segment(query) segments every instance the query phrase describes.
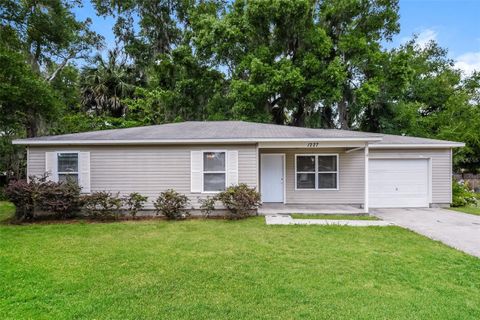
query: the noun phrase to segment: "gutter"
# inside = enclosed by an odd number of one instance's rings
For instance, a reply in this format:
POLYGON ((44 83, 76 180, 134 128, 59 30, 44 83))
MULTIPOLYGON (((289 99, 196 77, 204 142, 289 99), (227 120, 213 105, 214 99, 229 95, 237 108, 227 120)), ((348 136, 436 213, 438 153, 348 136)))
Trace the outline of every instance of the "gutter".
POLYGON ((449 148, 464 147, 466 143, 453 142, 452 143, 432 144, 370 144, 369 147, 371 149, 389 149, 393 148, 397 149, 416 148, 449 148))
POLYGON ((379 137, 368 137, 366 138, 283 138, 285 139, 270 138, 222 139, 181 139, 159 140, 79 140, 37 140, 21 139, 13 140, 11 144, 18 145, 35 145, 42 146, 65 145, 143 145, 166 144, 218 144, 233 143, 238 144, 247 143, 270 142, 343 142, 358 141, 362 142, 379 141, 383 139, 379 137))

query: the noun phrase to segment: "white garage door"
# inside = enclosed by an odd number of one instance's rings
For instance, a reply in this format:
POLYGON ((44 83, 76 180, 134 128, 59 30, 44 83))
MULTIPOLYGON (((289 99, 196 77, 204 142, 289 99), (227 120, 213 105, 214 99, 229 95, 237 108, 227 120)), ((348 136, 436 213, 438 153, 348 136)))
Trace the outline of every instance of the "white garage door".
POLYGON ((427 159, 371 159, 369 162, 369 204, 371 208, 390 207, 429 207, 429 165, 427 159))

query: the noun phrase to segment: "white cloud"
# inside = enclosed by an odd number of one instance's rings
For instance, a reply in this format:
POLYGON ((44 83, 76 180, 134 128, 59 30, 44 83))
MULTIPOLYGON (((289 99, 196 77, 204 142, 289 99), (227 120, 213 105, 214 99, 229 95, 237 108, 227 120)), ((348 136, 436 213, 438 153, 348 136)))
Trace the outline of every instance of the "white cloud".
MULTIPOLYGON (((414 33, 413 37, 416 37, 416 44, 419 48, 424 49, 429 42, 432 41, 437 41, 437 39, 438 33, 432 28, 425 28, 427 29, 423 29, 419 32, 414 33)), ((412 36, 401 37, 400 42, 402 44, 404 44, 412 40, 412 36)))
POLYGON ((456 59, 455 66, 463 71, 467 76, 473 73, 473 71, 480 71, 480 52, 468 52, 457 57, 456 59))
POLYGON ((435 30, 427 28, 427 29, 422 30, 418 35, 416 42, 420 48, 425 48, 427 44, 431 41, 436 41, 437 39, 438 34, 435 30))

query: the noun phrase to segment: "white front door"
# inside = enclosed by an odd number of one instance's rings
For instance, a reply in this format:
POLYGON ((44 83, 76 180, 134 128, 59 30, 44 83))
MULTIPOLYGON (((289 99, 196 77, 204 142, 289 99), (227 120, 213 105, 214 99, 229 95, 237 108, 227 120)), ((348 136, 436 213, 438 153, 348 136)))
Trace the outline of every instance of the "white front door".
POLYGON ((261 194, 263 202, 284 202, 284 168, 285 154, 261 154, 261 194))
POLYGON ((374 208, 385 207, 429 207, 429 164, 427 159, 371 159, 369 162, 369 201, 370 207, 374 208))

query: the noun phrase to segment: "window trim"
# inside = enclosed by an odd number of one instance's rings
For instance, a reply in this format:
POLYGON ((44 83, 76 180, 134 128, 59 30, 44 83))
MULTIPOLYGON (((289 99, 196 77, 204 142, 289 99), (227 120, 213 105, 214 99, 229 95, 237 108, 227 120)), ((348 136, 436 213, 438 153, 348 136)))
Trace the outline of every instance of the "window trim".
POLYGON ((228 185, 227 181, 228 155, 228 151, 226 150, 200 150, 202 154, 201 159, 201 172, 202 188, 202 192, 200 193, 209 194, 214 194, 222 192, 223 191, 205 191, 204 187, 204 177, 205 173, 221 173, 225 174, 225 190, 227 189, 227 185, 228 185), (204 157, 205 153, 224 153, 225 155, 225 167, 224 171, 205 171, 204 168, 204 157))
POLYGON ((339 179, 340 174, 339 153, 320 153, 312 154, 308 154, 295 154, 295 161, 294 165, 295 181, 294 190, 297 191, 336 191, 340 190, 339 179), (297 172, 297 160, 299 156, 315 156, 315 171, 308 172, 304 171, 297 172), (336 156, 336 171, 318 171, 318 157, 322 156, 336 156), (336 173, 336 188, 318 188, 318 175, 322 173, 336 173), (298 173, 306 173, 315 174, 315 188, 298 188, 297 181, 297 177, 298 173))
POLYGON ((59 183, 59 175, 64 174, 77 174, 77 182, 80 186, 80 151, 72 151, 66 150, 68 151, 56 151, 56 156, 55 181, 59 183), (71 154, 76 154, 77 156, 77 172, 61 172, 58 170, 59 166, 59 162, 58 160, 59 154, 64 154, 62 153, 71 154))

